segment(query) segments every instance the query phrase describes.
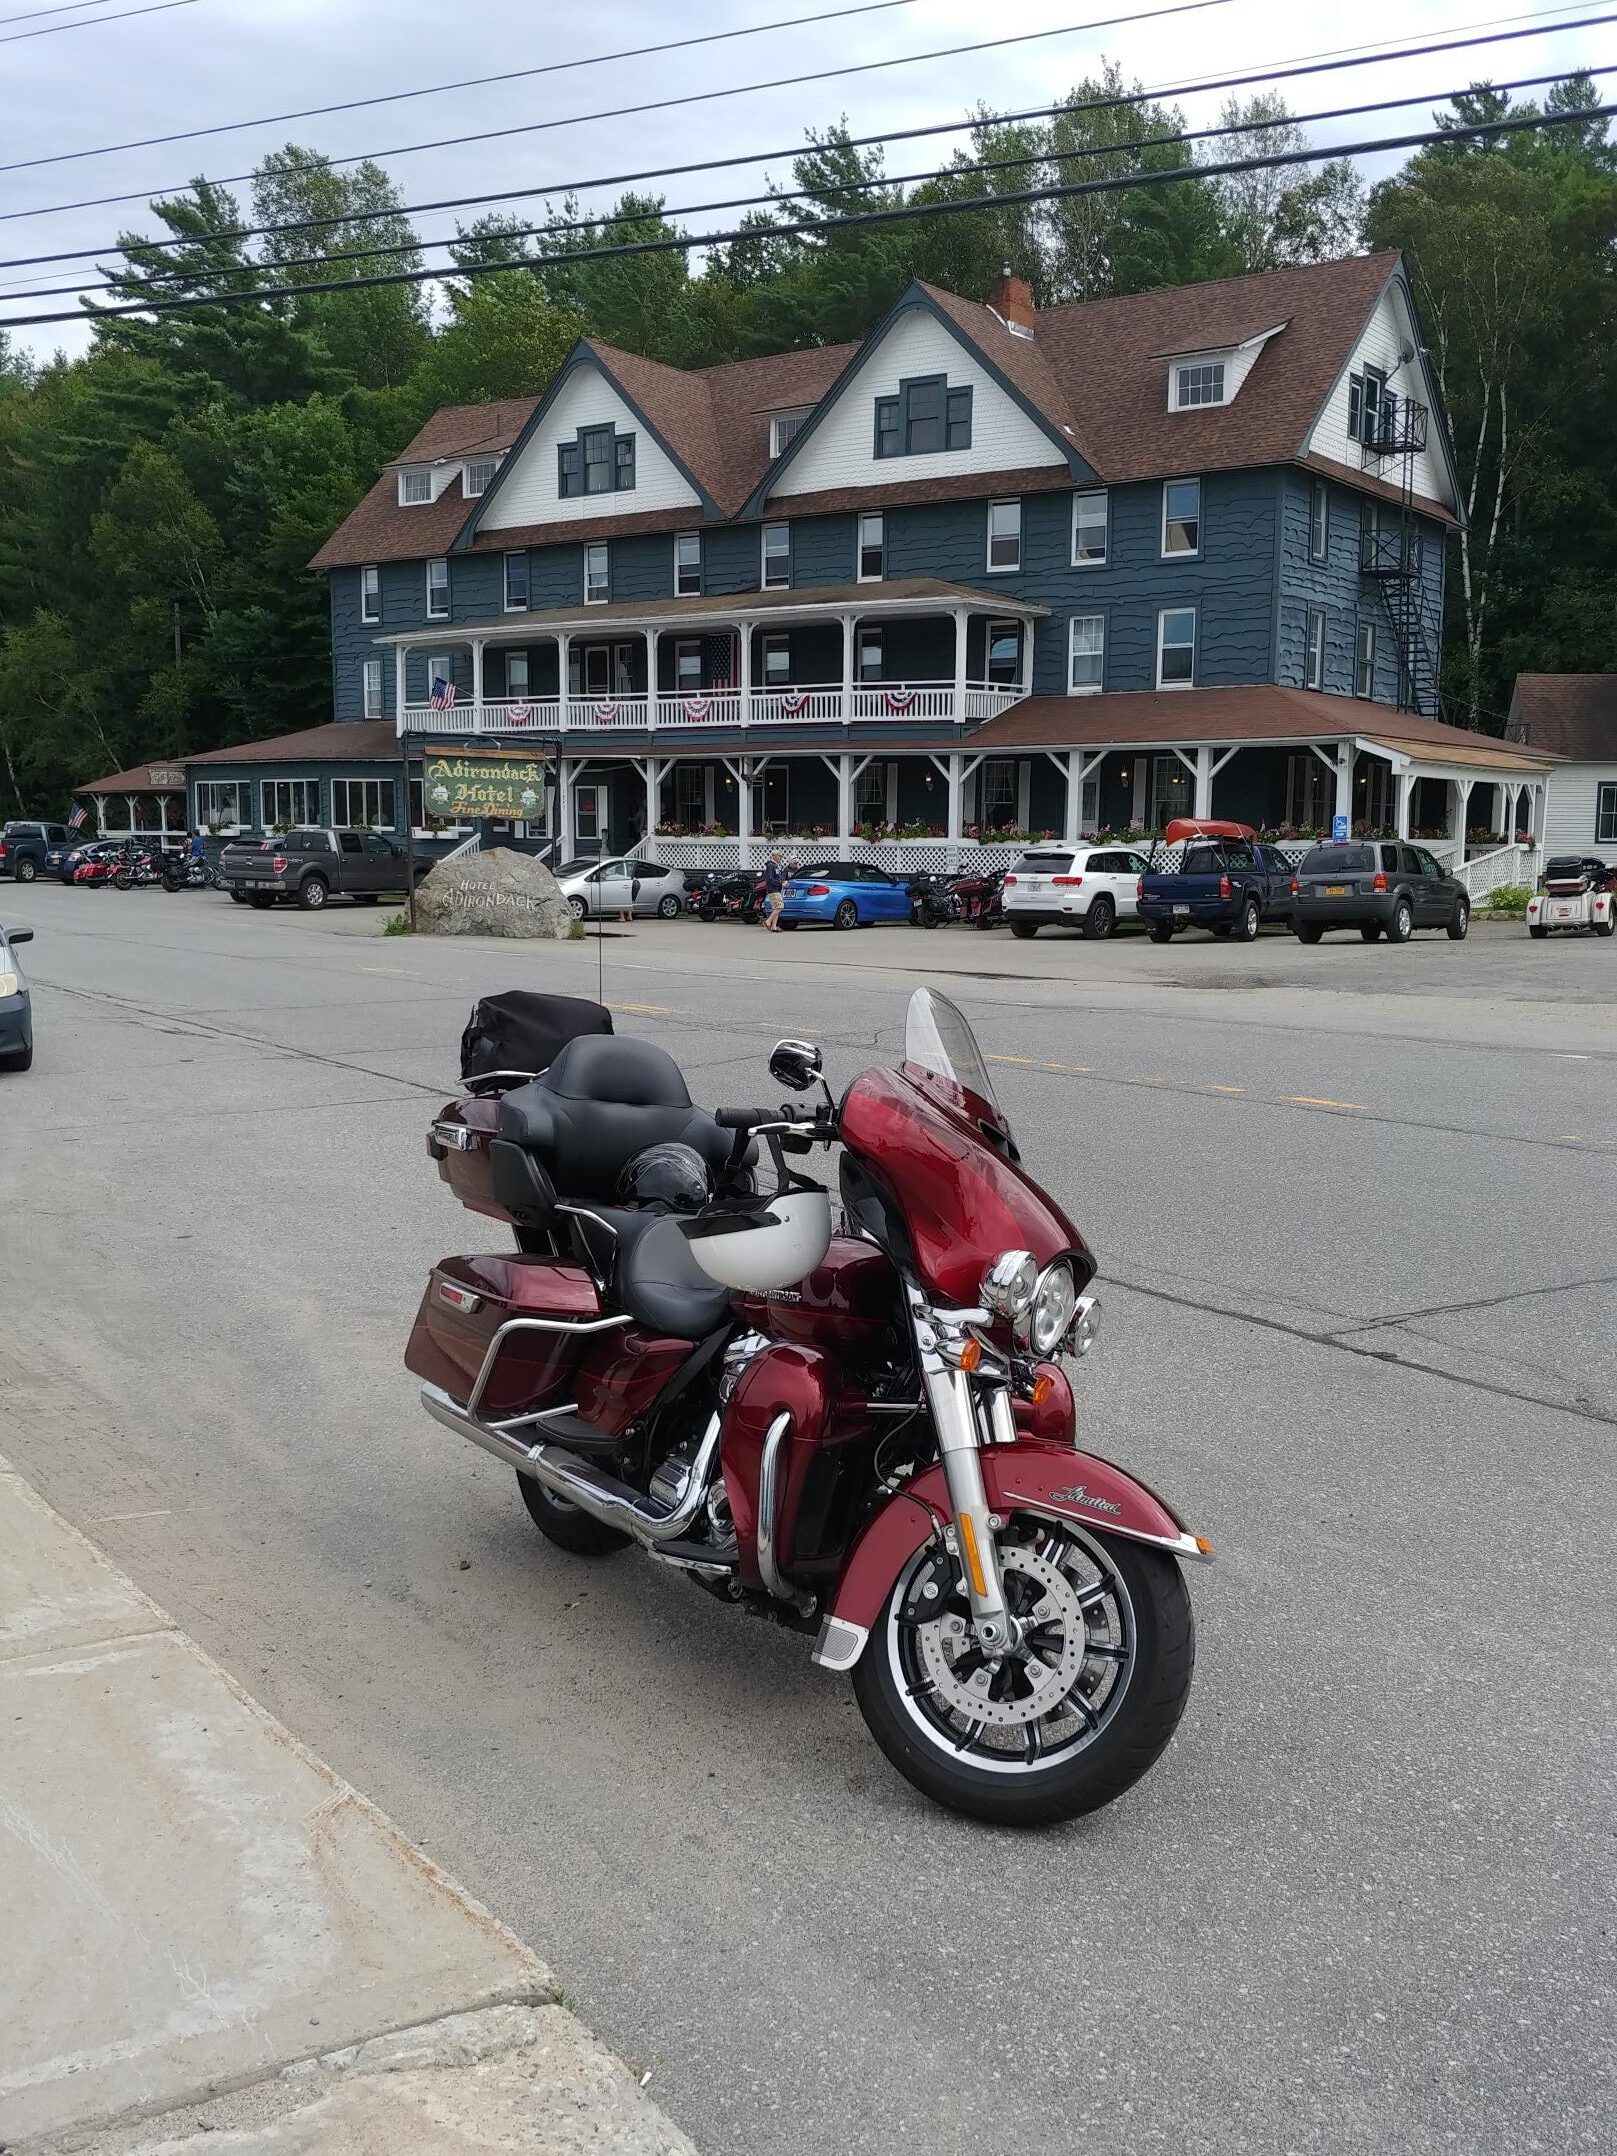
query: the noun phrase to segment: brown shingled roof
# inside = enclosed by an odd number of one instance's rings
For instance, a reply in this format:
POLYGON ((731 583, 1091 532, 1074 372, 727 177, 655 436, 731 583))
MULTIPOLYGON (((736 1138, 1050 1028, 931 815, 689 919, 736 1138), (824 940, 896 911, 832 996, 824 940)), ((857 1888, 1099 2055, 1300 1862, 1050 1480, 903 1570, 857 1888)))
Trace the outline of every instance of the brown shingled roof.
POLYGON ((397 472, 399 466, 508 450, 540 401, 531 397, 441 409, 422 427, 313 558, 309 566, 315 569, 391 560, 428 558, 448 553, 466 517, 468 507, 458 476, 433 503, 403 507, 399 504, 397 472))
POLYGON ((1595 674, 1523 674, 1516 677, 1507 727, 1507 740, 1533 749, 1548 751, 1576 761, 1617 763, 1617 673, 1595 674))
POLYGON ((393 722, 387 721, 332 722, 281 736, 238 744, 177 759, 189 767, 244 763, 363 761, 397 761, 401 753, 393 722))

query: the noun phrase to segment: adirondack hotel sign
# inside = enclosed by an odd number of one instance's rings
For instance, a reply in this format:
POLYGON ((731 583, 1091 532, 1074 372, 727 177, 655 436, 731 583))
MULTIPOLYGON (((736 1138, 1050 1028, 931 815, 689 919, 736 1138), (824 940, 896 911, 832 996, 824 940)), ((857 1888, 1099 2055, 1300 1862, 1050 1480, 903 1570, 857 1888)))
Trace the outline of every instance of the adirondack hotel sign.
POLYGON ((520 820, 537 819, 543 812, 547 769, 542 759, 496 758, 428 750, 423 761, 423 789, 426 814, 440 821, 482 818, 520 820))

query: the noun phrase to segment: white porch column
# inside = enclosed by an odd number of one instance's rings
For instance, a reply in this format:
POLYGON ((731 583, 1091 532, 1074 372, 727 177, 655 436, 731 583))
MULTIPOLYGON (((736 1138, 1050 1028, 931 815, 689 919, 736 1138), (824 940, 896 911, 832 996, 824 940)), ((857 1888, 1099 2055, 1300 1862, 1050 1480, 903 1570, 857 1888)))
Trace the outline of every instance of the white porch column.
POLYGON ((573 766, 571 758, 557 754, 557 805, 558 825, 555 860, 559 863, 570 858, 574 840, 573 791, 573 766))
MULTIPOLYGON (((646 650, 647 718, 648 727, 654 729, 658 722, 658 656, 659 632, 655 629, 649 629, 644 632, 646 650)), ((647 831, 649 837, 654 827, 654 819, 648 820, 647 831)))
POLYGON ((1084 756, 1082 750, 1067 751, 1064 759, 1066 779, 1063 837, 1068 844, 1077 844, 1080 835, 1084 756))
POLYGON ((739 865, 744 868, 752 866, 751 800, 752 762, 747 757, 742 756, 733 760, 725 759, 725 766, 736 779, 738 795, 738 823, 739 865))
POLYGON ((94 796, 98 835, 105 837, 107 829, 106 818, 106 804, 105 797, 101 795, 94 796))
POLYGON ((951 869, 958 868, 963 829, 964 758, 960 753, 952 753, 947 758, 947 803, 946 836, 948 863, 951 869))
POLYGON ((842 752, 836 760, 838 812, 838 849, 844 853, 851 843, 853 816, 854 759, 850 753, 842 752))
POLYGON ((472 698, 474 709, 474 726, 481 724, 484 699, 484 657, 485 639, 474 638, 470 640, 472 671, 472 698))
POLYGON ((1397 809, 1397 834, 1400 839, 1408 839, 1413 786, 1415 782, 1414 774, 1406 768, 1395 773, 1397 809))
POLYGON ((963 607, 953 610, 955 637, 954 664, 954 701, 953 716, 956 723, 964 720, 967 676, 968 612, 963 607))
POLYGON ((1032 694, 1033 658, 1034 652, 1034 623, 1028 619, 1022 619, 1019 641, 1020 669, 1019 674, 1019 692, 1025 698, 1032 694))
POLYGON ((743 726, 750 725, 752 718, 751 695, 751 669, 753 624, 748 621, 738 625, 738 656, 739 721, 743 726))
POLYGON ((1458 845, 1457 861, 1464 862, 1465 852, 1469 800, 1475 781, 1458 779, 1451 782, 1453 789, 1453 799, 1452 834, 1458 845))
POLYGON ((558 631, 556 638, 558 661, 558 695, 559 699, 558 726, 564 731, 569 724, 569 708, 570 634, 558 631))
POLYGON ((158 810, 159 830, 161 837, 166 838, 169 830, 167 814, 167 798, 165 794, 159 793, 156 797, 158 810))
POLYGON ((851 720, 854 676, 856 629, 856 616, 848 612, 842 618, 843 644, 842 705, 842 720, 845 725, 851 720))
POLYGON ((1213 750, 1211 744, 1202 744, 1197 748, 1194 771, 1194 791, 1193 814, 1198 819, 1211 818, 1213 763, 1213 750))
POLYGON ((1351 834, 1354 767, 1356 750, 1353 740, 1343 740, 1336 744, 1335 769, 1334 816, 1346 819, 1345 829, 1351 834))
POLYGON ((647 756, 639 761, 645 788, 645 838, 649 848, 654 839, 660 813, 660 782, 669 761, 647 756))
POLYGON ((404 716, 406 705, 406 681, 407 651, 403 645, 395 646, 395 731, 402 736, 404 729, 404 716))

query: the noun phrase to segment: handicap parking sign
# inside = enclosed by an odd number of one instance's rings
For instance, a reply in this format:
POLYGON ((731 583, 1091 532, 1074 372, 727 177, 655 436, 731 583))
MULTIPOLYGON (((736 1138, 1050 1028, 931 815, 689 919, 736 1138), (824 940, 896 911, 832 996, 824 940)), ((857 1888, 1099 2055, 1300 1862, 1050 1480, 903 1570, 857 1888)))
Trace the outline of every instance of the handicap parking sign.
POLYGON ((1338 842, 1347 840, 1349 833, 1349 820, 1346 815, 1338 814, 1333 817, 1332 830, 1332 839, 1338 842))

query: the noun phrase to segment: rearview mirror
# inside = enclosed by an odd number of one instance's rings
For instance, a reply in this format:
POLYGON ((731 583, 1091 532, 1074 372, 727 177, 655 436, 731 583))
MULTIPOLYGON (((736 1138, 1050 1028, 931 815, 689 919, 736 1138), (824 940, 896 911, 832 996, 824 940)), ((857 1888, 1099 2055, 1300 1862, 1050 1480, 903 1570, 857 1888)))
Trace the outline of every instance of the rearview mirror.
POLYGON ((823 1068, 823 1057, 818 1047, 804 1041, 787 1038, 777 1043, 771 1054, 768 1068, 773 1078, 790 1091, 807 1091, 820 1076, 823 1068))
POLYGON ((34 929, 26 928, 9 932, 6 940, 13 945, 31 942, 34 938, 34 929))

